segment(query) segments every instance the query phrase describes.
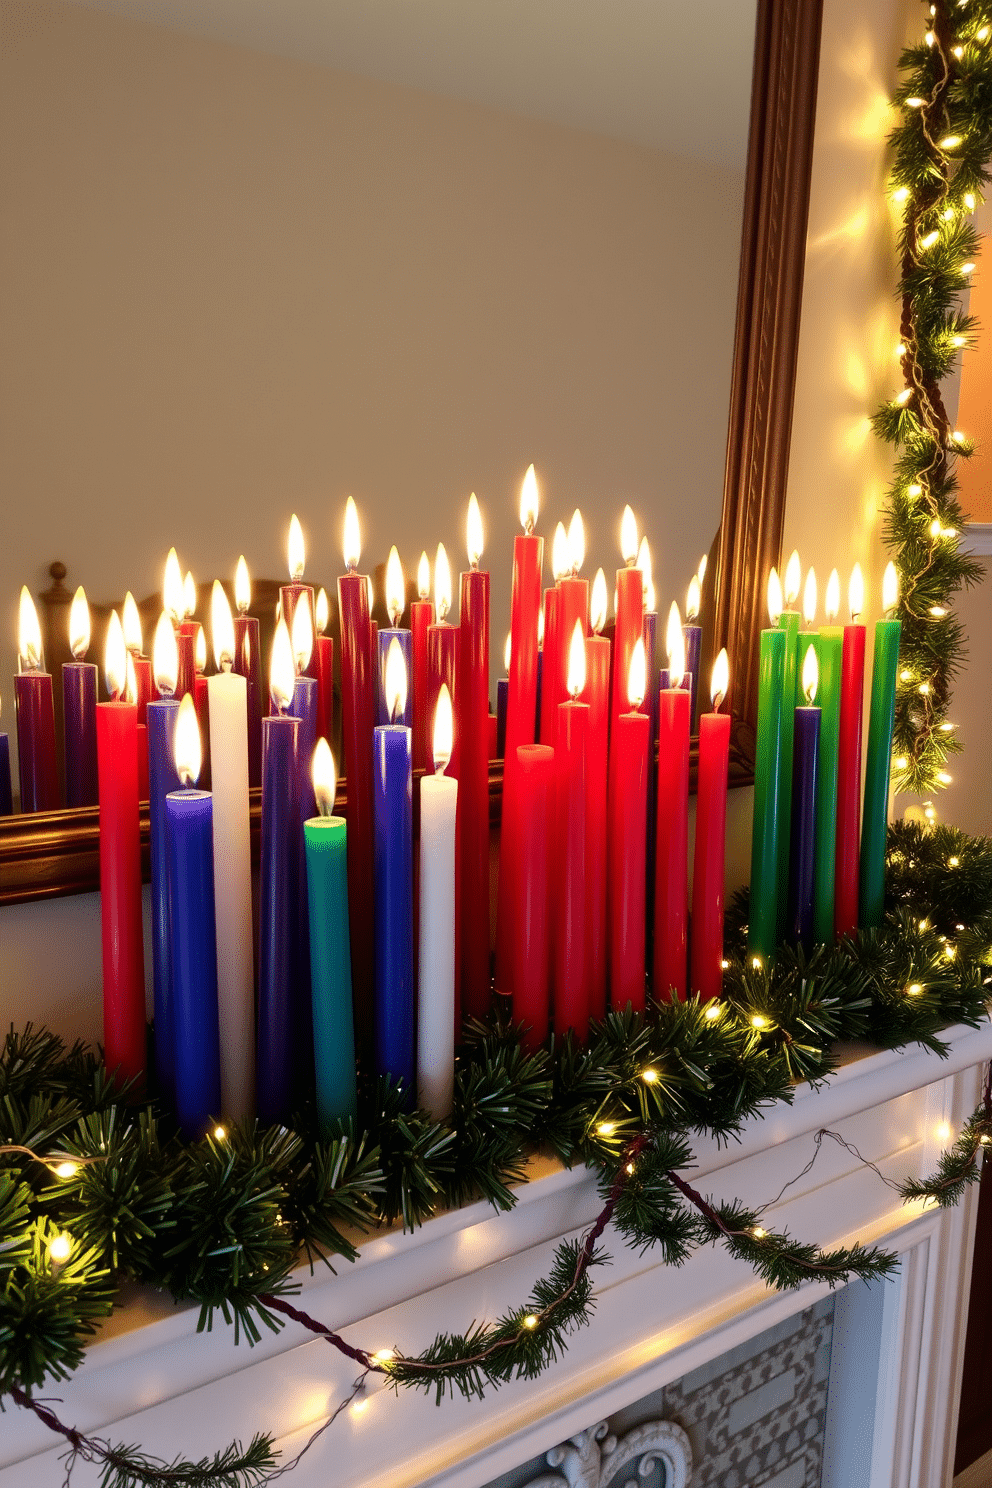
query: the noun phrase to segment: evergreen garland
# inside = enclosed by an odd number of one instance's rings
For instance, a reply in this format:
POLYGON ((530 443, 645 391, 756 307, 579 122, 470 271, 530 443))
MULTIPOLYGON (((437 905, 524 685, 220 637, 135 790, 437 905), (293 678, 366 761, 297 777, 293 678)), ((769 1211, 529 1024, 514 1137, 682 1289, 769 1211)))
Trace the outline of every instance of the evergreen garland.
MULTIPOLYGON (((67 1439, 69 1456, 99 1460, 111 1488, 135 1484, 246 1485, 262 1481, 272 1466, 272 1441, 264 1435, 199 1462, 156 1463, 134 1448, 89 1438, 58 1421, 35 1396, 45 1382, 68 1378, 125 1276, 152 1283, 200 1306, 200 1328, 220 1317, 251 1343, 292 1317, 393 1385, 477 1396, 511 1378, 534 1377, 565 1350, 570 1331, 590 1321, 594 1302, 590 1271, 608 1260, 598 1241, 611 1218, 627 1243, 680 1265, 702 1244, 722 1244, 773 1287, 886 1276, 894 1261, 885 1251, 857 1246, 825 1253, 807 1240, 765 1230, 760 1215, 734 1202, 714 1204, 689 1183, 694 1134, 731 1135, 754 1113, 792 1094, 796 1080, 821 1080, 833 1067, 833 1041, 860 1038, 889 1047, 919 1042, 940 1052, 942 1027, 985 1019, 992 975, 992 842, 902 822, 890 830, 887 913, 882 927, 807 955, 783 947, 772 966, 754 967, 745 953, 746 894, 729 911, 725 998, 607 1014, 584 1048, 568 1037, 528 1055, 506 1020, 472 1026, 458 1057, 455 1112, 448 1123, 408 1109, 401 1088, 380 1079, 363 1096, 364 1132, 342 1123, 328 1140, 317 1136, 312 1108, 301 1110, 291 1129, 246 1123, 187 1145, 155 1107, 122 1101, 107 1085, 96 1054, 44 1030, 10 1031, 0 1051, 0 1397, 32 1411, 67 1439), (353 1232, 399 1218, 412 1228, 443 1207, 480 1196, 506 1210, 535 1144, 595 1168, 605 1206, 586 1237, 559 1245, 550 1271, 520 1304, 460 1335, 441 1334, 417 1357, 367 1354, 292 1306, 298 1261, 354 1260, 353 1232)), ((905 1184, 902 1197, 953 1204, 972 1180, 992 1135, 992 1098, 987 1098, 930 1179, 905 1184)))
POLYGON ((899 237, 901 314, 899 356, 905 387, 874 414, 874 428, 899 452, 885 510, 884 538, 893 551, 900 582, 899 611, 902 626, 893 751, 894 788, 927 796, 948 783, 947 756, 961 749, 947 715, 952 681, 965 656, 963 630, 951 607, 955 592, 980 580, 983 568, 961 550, 961 530, 966 519, 958 502, 954 462, 973 453, 970 441, 951 426, 939 385, 953 371, 962 348, 974 344, 978 322, 960 308, 975 266, 979 240, 970 218, 983 194, 992 153, 992 0, 936 0, 927 6, 927 27, 922 42, 903 51, 899 64, 902 78, 893 99, 902 116, 892 135, 891 195, 903 215, 899 237))

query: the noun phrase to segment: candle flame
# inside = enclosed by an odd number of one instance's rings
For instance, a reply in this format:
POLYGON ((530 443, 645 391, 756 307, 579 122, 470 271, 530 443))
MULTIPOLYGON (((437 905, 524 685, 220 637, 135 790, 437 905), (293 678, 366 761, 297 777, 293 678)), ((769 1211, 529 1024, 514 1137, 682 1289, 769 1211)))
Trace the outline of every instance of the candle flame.
POLYGON ((402 566, 396 546, 390 548, 386 566, 385 581, 386 607, 390 622, 393 627, 397 625, 405 607, 405 584, 402 566))
POLYGON ((644 593, 644 609, 650 613, 656 611, 656 593, 653 578, 653 567, 649 545, 646 536, 643 536, 639 545, 636 566, 642 573, 644 593))
POLYGON ((577 699, 585 688, 586 678, 585 639, 581 619, 576 619, 569 646, 567 677, 567 691, 573 700, 577 699))
POLYGON ((673 603, 666 639, 666 645, 669 662, 669 687, 675 689, 681 687, 686 672, 685 642, 683 630, 678 621, 678 609, 673 603))
POLYGON ((723 648, 714 662, 711 675, 711 698, 714 711, 718 712, 723 701, 726 697, 729 685, 729 664, 727 650, 723 648))
POLYGON ((882 592, 882 606, 887 616, 891 616, 898 602, 898 576, 894 564, 890 561, 887 565, 883 575, 882 592))
POLYGON ((163 586, 163 605, 174 626, 178 626, 184 616, 185 611, 183 579, 175 547, 169 549, 165 567, 163 586))
POLYGON ((235 634, 230 605, 223 587, 219 580, 214 579, 212 587, 211 598, 211 623, 215 666, 219 672, 229 671, 233 665, 235 654, 235 634))
POLYGON ((849 582, 849 609, 852 623, 856 622, 864 610, 864 580, 860 563, 855 563, 849 582))
POLYGON ((418 565, 417 578, 418 595, 421 601, 429 599, 431 583, 429 562, 426 551, 422 551, 418 565))
POLYGON ((510 668, 512 641, 512 634, 508 632, 506 639, 504 650, 504 662, 506 674, 509 674, 510 668))
POLYGON ((271 701, 278 714, 284 714, 292 703, 295 677, 295 665, 290 634, 284 619, 280 619, 275 631, 271 653, 269 687, 271 701))
POLYGON ((631 508, 628 503, 624 508, 621 522, 620 539, 620 547, 623 560, 627 566, 633 565, 636 559, 638 547, 638 535, 636 519, 631 508))
POLYGON ((172 620, 168 612, 163 609, 158 620, 153 641, 153 673, 156 686, 162 696, 171 698, 175 694, 178 678, 178 648, 172 620))
POLYGON ((700 581, 698 575, 693 575, 688 588, 686 603, 686 619, 689 624, 697 619, 699 613, 701 600, 701 590, 700 581))
POLYGON ((356 571, 361 555, 361 539, 359 522, 357 510, 353 497, 349 496, 347 499, 344 522, 344 533, 343 546, 344 560, 348 571, 356 571))
POLYGON ((798 598, 801 585, 801 565, 798 550, 793 550, 786 567, 784 582, 784 597, 787 605, 792 606, 798 598))
POLYGON ((815 620, 818 594, 815 570, 811 567, 807 574, 804 590, 803 603, 803 617, 806 625, 811 626, 815 620))
POLYGON ((374 608, 374 590, 371 575, 366 576, 367 600, 367 606, 370 618, 374 608))
POLYGON ((192 618, 195 614, 197 602, 197 590, 191 571, 187 570, 183 583, 183 607, 185 619, 192 618))
POLYGON ((315 616, 317 633, 323 635, 329 622, 329 602, 326 589, 321 585, 316 598, 316 611, 315 616))
POLYGON ((807 648, 802 667, 802 686, 807 705, 812 705, 815 700, 818 684, 818 663, 817 654, 814 646, 810 644, 807 648))
POLYGON ((682 624, 679 609, 677 603, 673 601, 670 608, 666 625, 666 652, 670 659, 676 643, 676 638, 682 636, 682 624))
POLYGON ((321 817, 328 817, 332 815, 336 793, 336 771, 332 753, 326 738, 320 737, 317 741, 312 760, 312 779, 318 812, 321 817))
POLYGON ((40 627, 34 602, 26 586, 22 586, 19 605, 18 652, 19 667, 21 671, 40 671, 43 665, 40 627))
POLYGON ((207 652, 205 635, 202 625, 196 629, 194 644, 194 665, 196 674, 204 674, 207 658, 207 652))
POLYGON ((291 517, 287 545, 288 568, 291 581, 298 582, 302 580, 305 568, 305 544, 301 526, 295 512, 291 517))
MULTIPOLYGON (((132 654, 140 655, 142 651, 143 638, 140 614, 132 593, 129 589, 125 595, 122 613, 122 624, 127 648, 132 654)), ((79 589, 77 595, 83 592, 79 589)), ((72 623, 70 615, 70 630, 72 623)))
POLYGON ((767 587, 767 603, 771 626, 777 626, 783 609, 783 597, 781 583, 777 571, 773 565, 769 575, 767 587))
POLYGON ((69 627, 70 649, 76 661, 84 660, 90 644, 91 636, 91 629, 89 608, 83 587, 79 586, 75 592, 70 608, 69 627))
POLYGON ((241 554, 237 564, 234 584, 236 605, 239 613, 247 613, 251 602, 251 585, 249 572, 245 558, 241 554))
POLYGON ((704 581, 707 568, 708 559, 705 553, 701 558, 697 571, 697 575, 701 589, 704 581))
POLYGON ((520 520, 526 534, 532 533, 536 524, 539 508, 539 501, 535 470, 532 462, 526 472, 522 485, 520 503, 520 520))
POLYGON ((174 755, 176 770, 181 782, 185 786, 195 785, 202 767, 202 747, 198 723, 192 694, 188 693, 182 699, 176 720, 174 736, 174 755))
POLYGON ((402 648, 397 638, 393 636, 388 647, 384 671, 384 689, 388 715, 392 724, 401 718, 406 708, 407 690, 407 676, 405 659, 402 648))
POLYGON ((553 538, 552 549, 552 572, 556 584, 568 574, 570 566, 567 534, 563 524, 559 521, 556 526, 553 538))
POLYGON ((643 637, 638 637, 632 652, 628 671, 627 688, 629 704, 632 711, 639 711, 646 692, 646 655, 643 637))
POLYGON ((591 626, 593 631, 597 636, 601 633, 607 619, 608 603, 608 594, 604 570, 601 566, 597 570, 593 583, 591 599, 591 626))
POLYGON ((314 636, 309 594, 305 591, 300 594, 294 611, 291 635, 291 642, 297 675, 302 675, 309 665, 313 650, 314 636))
POLYGON ((435 772, 438 776, 443 773, 450 760, 453 744, 453 714, 450 694, 446 683, 442 683, 437 700, 433 727, 432 750, 435 772))
POLYGON ((124 697, 124 701, 131 705, 136 704, 138 699, 138 690, 135 666, 132 654, 127 650, 125 667, 126 675, 124 697))
POLYGON ((467 532, 467 549, 470 566, 473 570, 477 568, 483 552, 484 542, 482 521, 480 507, 474 491, 469 498, 466 528, 467 532))
POLYGON ((435 601, 438 623, 443 622, 451 607, 452 589, 450 566, 443 543, 439 543, 436 554, 434 579, 435 601))
POLYGON ((112 698, 119 699, 123 695, 127 680, 127 671, 126 667, 127 653, 120 618, 115 609, 111 614, 105 646, 105 657, 104 666, 107 689, 112 698))
POLYGON ((545 619, 543 607, 538 609, 537 630, 538 649, 543 649, 545 634, 545 619))
POLYGON ((840 584, 838 571, 835 567, 829 576, 825 598, 825 615, 828 623, 832 623, 836 620, 840 606, 840 584))
POLYGON ((573 513, 569 526, 567 536, 567 544, 569 567, 572 574, 577 575, 581 569, 585 559, 586 545, 583 520, 580 512, 577 508, 573 513))

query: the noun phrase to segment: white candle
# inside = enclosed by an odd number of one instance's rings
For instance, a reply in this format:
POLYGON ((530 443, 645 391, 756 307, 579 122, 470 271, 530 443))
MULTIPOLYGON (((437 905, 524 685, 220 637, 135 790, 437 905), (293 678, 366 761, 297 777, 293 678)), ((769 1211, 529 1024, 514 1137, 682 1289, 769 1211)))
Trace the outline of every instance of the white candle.
POLYGON ((435 777, 425 776, 421 779, 419 965, 417 1068, 419 1105, 437 1120, 448 1116, 452 1110, 454 1085, 455 999, 455 839, 458 781, 443 775, 452 749, 452 709, 447 686, 442 684, 438 697, 434 728, 435 777))
POLYGON ((236 1120, 254 1113, 255 1061, 253 936, 251 880, 246 678, 232 672, 235 644, 231 610, 221 585, 215 580, 212 597, 212 632, 218 672, 207 680, 213 774, 213 840, 222 1108, 225 1116, 236 1120))

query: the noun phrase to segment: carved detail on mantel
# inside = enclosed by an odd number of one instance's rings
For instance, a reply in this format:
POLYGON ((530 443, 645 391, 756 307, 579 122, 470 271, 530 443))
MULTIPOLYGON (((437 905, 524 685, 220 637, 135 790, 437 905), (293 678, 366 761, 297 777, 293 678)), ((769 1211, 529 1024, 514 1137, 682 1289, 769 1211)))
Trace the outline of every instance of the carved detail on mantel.
POLYGON ((611 1433, 607 1421, 602 1421, 549 1450, 545 1455, 549 1466, 561 1470, 543 1474, 527 1483, 524 1488, 620 1488, 633 1488, 634 1478, 620 1480, 620 1473, 637 1462, 637 1477, 646 1478, 659 1462, 665 1467, 664 1488, 687 1488, 692 1466, 691 1444, 684 1431, 675 1422, 657 1420, 643 1423, 619 1438, 611 1433))

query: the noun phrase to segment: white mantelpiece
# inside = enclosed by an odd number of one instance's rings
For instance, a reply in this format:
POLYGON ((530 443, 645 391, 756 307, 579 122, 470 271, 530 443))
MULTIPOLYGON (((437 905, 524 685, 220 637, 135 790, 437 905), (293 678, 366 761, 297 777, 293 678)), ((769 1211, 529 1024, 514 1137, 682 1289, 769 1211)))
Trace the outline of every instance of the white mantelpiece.
MULTIPOLYGON (((574 1335, 568 1354, 536 1381, 512 1383, 483 1402, 445 1401, 375 1387, 348 1408, 285 1482, 296 1488, 414 1488, 473 1488, 567 1439, 816 1300, 825 1290, 816 1285, 788 1294, 770 1293, 744 1264, 708 1247, 677 1271, 627 1249, 618 1234, 606 1232, 613 1264, 595 1274, 598 1302, 593 1324, 574 1335)), ((900 1252, 899 1280, 867 1290, 858 1284, 838 1294, 824 1488, 948 1488, 975 1210, 974 1195, 949 1213, 902 1205, 891 1189, 839 1145, 826 1141, 814 1167, 770 1210, 769 1224, 826 1245, 862 1239, 900 1252)), ((258 1430, 273 1431, 288 1458, 351 1388, 356 1366, 294 1324, 250 1351, 220 1322, 209 1335, 196 1335, 196 1312, 144 1294, 119 1311, 68 1385, 47 1390, 65 1421, 167 1457, 204 1455, 258 1430)), ((534 1279, 546 1272, 559 1237, 582 1231, 601 1206, 591 1173, 536 1160, 513 1212, 498 1216, 482 1203, 440 1216, 410 1236, 394 1230, 369 1237, 355 1266, 340 1263, 337 1275, 303 1273, 301 1306, 363 1347, 418 1351, 441 1329, 457 1330, 525 1300, 534 1279)), ((777 1105, 728 1148, 700 1141, 696 1182, 705 1192, 763 1205, 807 1165, 817 1128, 835 1129, 892 1179, 925 1174, 980 1100, 982 1064, 992 1056, 992 1026, 949 1031, 947 1061, 916 1048, 901 1053, 849 1051, 847 1063, 818 1091, 799 1086, 792 1106, 777 1105)), ((62 1480, 50 1432, 24 1413, 7 1411, 0 1432, 0 1488, 55 1488, 62 1480)), ((76 1488, 96 1477, 80 1463, 72 1480, 76 1488)))

